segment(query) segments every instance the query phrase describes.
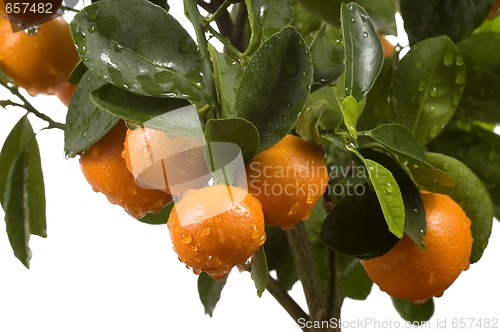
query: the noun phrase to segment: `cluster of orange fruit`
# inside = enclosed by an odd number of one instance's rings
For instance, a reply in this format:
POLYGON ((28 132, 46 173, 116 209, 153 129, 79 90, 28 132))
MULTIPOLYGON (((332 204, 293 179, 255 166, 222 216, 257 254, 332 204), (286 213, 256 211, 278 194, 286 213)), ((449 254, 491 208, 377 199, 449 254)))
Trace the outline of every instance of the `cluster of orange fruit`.
POLYGON ((9 21, 4 11, 0 13, 0 69, 20 87, 24 88, 32 96, 43 94, 50 95, 55 94, 67 106, 76 86, 68 83, 69 76, 79 61, 79 57, 72 39, 68 23, 61 16, 27 31, 13 32, 9 21))

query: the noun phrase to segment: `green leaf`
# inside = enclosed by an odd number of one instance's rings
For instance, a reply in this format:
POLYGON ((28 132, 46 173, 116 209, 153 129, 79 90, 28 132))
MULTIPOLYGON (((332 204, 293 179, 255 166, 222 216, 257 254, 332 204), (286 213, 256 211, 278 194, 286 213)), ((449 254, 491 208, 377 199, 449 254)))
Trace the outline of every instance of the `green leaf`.
POLYGON ((167 221, 170 213, 174 206, 174 202, 170 202, 172 203, 167 204, 161 211, 155 214, 151 213, 146 213, 144 217, 143 218, 138 221, 140 221, 147 224, 156 225, 163 225, 167 224, 167 221))
POLYGON ((426 217, 425 212, 419 191, 411 178, 399 164, 398 162, 386 154, 375 150, 367 149, 359 150, 365 158, 369 158, 376 161, 389 170, 394 177, 401 191, 401 195, 403 200, 405 213, 404 232, 410 238, 419 246, 424 250, 425 246, 423 237, 426 231, 426 217))
POLYGON ((345 57, 345 82, 346 94, 352 96, 359 102, 365 97, 373 85, 382 68, 383 62, 383 51, 381 42, 377 32, 364 9, 358 5, 354 3, 347 4, 343 3, 341 9, 342 34, 343 34, 345 57))
POLYGON ((364 162, 367 168, 371 181, 376 193, 390 232, 399 238, 403 236, 404 225, 405 221, 405 210, 401 192, 399 186, 391 172, 386 168, 373 160, 365 159, 364 162))
POLYGON ((500 96, 498 92, 500 89, 500 77, 490 72, 467 67, 467 83, 457 112, 461 117, 465 117, 473 121, 478 120, 493 123, 500 123, 500 96))
POLYGON ((329 104, 324 100, 320 100, 315 103, 306 107, 304 111, 300 114, 299 118, 296 123, 295 128, 298 134, 305 140, 312 143, 317 145, 321 145, 321 136, 319 130, 319 121, 322 115, 327 108, 329 104))
POLYGON ((312 68, 310 54, 301 35, 292 27, 285 27, 278 33, 269 38, 255 53, 244 73, 237 90, 235 106, 237 117, 245 118, 254 124, 259 131, 261 140, 259 150, 265 150, 279 141, 292 129, 305 103, 312 81, 312 68))
POLYGON ((405 29, 408 34, 410 46, 423 40, 441 35, 446 35, 454 41, 458 41, 470 35, 484 20, 488 14, 495 0, 474 1, 464 0, 425 0, 421 1, 405 0, 400 0, 401 14, 405 23, 405 29), (422 24, 422 18, 425 18, 425 24, 422 24))
POLYGON ((221 293, 227 281, 227 277, 220 279, 214 279, 204 272, 199 275, 198 280, 198 290, 200 299, 205 309, 205 314, 207 314, 211 317, 216 306, 221 297, 221 293))
POLYGON ((259 133, 253 124, 244 119, 238 118, 232 118, 230 119, 212 119, 207 122, 205 129, 205 137, 207 142, 228 142, 237 144, 241 149, 244 160, 250 160, 255 154, 259 145, 259 133))
POLYGON ((420 145, 424 145, 438 135, 452 117, 458 105, 464 88, 465 78, 465 69, 462 58, 454 45, 448 37, 437 37, 425 40, 414 46, 400 62, 395 71, 391 101, 396 121, 407 127, 420 145))
POLYGON ((149 96, 172 97, 189 100, 202 104, 212 104, 214 99, 212 71, 209 59, 204 59, 188 32, 170 15, 162 8, 146 1, 136 0, 103 0, 86 7, 76 15, 71 24, 71 32, 79 53, 86 66, 104 80, 115 85, 140 95, 149 96), (119 24, 124 21, 128 24, 119 24))
POLYGON ((243 67, 236 61, 223 54, 217 52, 213 46, 209 45, 209 50, 211 55, 211 59, 214 67, 214 77, 218 95, 218 99, 220 104, 220 111, 222 118, 226 118, 235 117, 235 101, 237 88, 243 74, 243 67))
POLYGON ((292 23, 294 14, 294 5, 293 0, 282 0, 278 1, 272 0, 247 0, 245 1, 248 11, 248 16, 252 34, 248 49, 245 53, 249 54, 253 53, 261 44, 274 34, 280 31, 283 27, 288 26, 292 23))
POLYGON ((373 282, 368 275, 358 259, 340 254, 336 254, 336 259, 338 275, 338 280, 340 289, 345 296, 355 300, 365 300, 370 293, 373 285, 373 282))
POLYGON ((162 116, 170 111, 185 107, 189 105, 187 101, 181 99, 148 97, 136 95, 108 84, 96 90, 92 91, 90 98, 95 105, 118 118, 128 121, 141 124, 148 122, 148 127, 159 130, 170 130, 187 134, 196 133, 195 129, 175 123, 169 123, 167 117, 162 116))
POLYGON ((320 87, 331 83, 339 79, 344 70, 344 51, 342 47, 334 44, 329 37, 327 31, 327 25, 323 25, 316 35, 310 47, 314 68, 314 83, 313 87, 320 87))
POLYGON ((101 80, 92 72, 88 70, 83 76, 78 85, 72 97, 68 110, 64 132, 65 138, 65 154, 69 157, 74 157, 79 153, 86 150, 104 136, 118 122, 118 118, 101 110, 89 100, 90 92, 100 87, 105 83, 101 80))
POLYGON ((434 303, 433 298, 428 299, 425 303, 421 304, 416 304, 410 301, 393 297, 391 297, 393 305, 398 312, 402 318, 416 326, 420 325, 429 320, 433 316, 434 312, 434 303))
POLYGON ((75 85, 79 83, 84 75, 87 71, 88 69, 82 61, 80 61, 76 67, 74 69, 70 75, 68 79, 68 82, 75 85))
POLYGON ((490 197, 494 206, 494 215, 497 220, 500 220, 500 185, 497 185, 489 190, 490 197))
POLYGON ((291 290, 293 286, 298 280, 298 276, 294 261, 291 253, 285 232, 280 228, 270 226, 266 226, 266 241, 263 246, 265 250, 267 261, 269 271, 276 271, 278 282, 287 290, 291 290))
POLYGON ((448 173, 455 178, 455 184, 452 188, 443 186, 438 182, 427 172, 418 167, 411 169, 413 177, 421 189, 448 195, 456 202, 460 205, 472 222, 471 230, 473 239, 472 251, 470 259, 471 263, 477 262, 481 257, 485 248, 486 248, 491 231, 494 213, 492 203, 487 190, 479 178, 464 164, 458 160, 445 155, 434 153, 426 153, 427 159, 430 164, 448 173))
POLYGON ((341 109, 343 116, 344 122, 351 136, 355 139, 357 139, 357 134, 356 125, 360 115, 360 112, 358 104, 355 98, 351 96, 348 96, 343 100, 341 109))
POLYGON ((266 288, 268 280, 268 269, 266 257, 265 250, 263 246, 261 246, 254 255, 252 268, 251 273, 252 280, 254 281, 258 296, 261 297, 263 293, 266 288))
POLYGON ((467 67, 467 81, 469 82, 470 79, 469 70, 473 68, 478 69, 488 70, 497 74, 500 74, 500 58, 495 56, 491 56, 491 54, 498 54, 500 51, 500 32, 486 32, 484 33, 480 33, 474 34, 467 38, 461 41, 456 45, 462 56, 467 67))
POLYGON ((393 234, 389 230, 376 193, 372 191, 365 184, 363 192, 358 191, 358 195, 354 194, 346 196, 336 204, 326 218, 320 233, 320 239, 329 247, 345 255, 356 257, 362 259, 367 259, 377 257, 386 253, 400 240, 393 234))
POLYGON ((35 134, 26 115, 14 127, 4 143, 0 156, 0 202, 4 208, 7 234, 15 255, 28 268, 31 257, 31 252, 29 248, 30 234, 46 237, 45 188, 38 145, 35 138, 35 134))
POLYGON ((343 120, 343 117, 341 109, 341 103, 344 93, 344 89, 339 85, 343 85, 341 80, 335 87, 327 86, 315 91, 309 95, 307 99, 306 106, 309 107, 318 102, 325 101, 327 102, 327 106, 325 110, 320 118, 319 125, 322 129, 335 129, 339 127, 343 120))

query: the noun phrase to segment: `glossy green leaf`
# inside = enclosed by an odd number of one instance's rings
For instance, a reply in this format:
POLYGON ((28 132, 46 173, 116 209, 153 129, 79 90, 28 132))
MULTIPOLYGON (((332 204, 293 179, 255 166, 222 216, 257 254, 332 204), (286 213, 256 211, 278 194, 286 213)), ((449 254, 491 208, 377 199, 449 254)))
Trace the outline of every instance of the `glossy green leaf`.
POLYGON ((227 281, 227 277, 220 279, 214 279, 204 272, 199 275, 198 280, 198 290, 200 299, 205 309, 205 314, 207 314, 211 317, 216 306, 221 297, 221 293, 227 281))
POLYGON ((398 162, 386 154, 375 150, 367 149, 359 150, 365 158, 369 158, 378 162, 390 171, 397 183, 401 191, 401 196, 403 200, 405 214, 404 233, 423 249, 425 245, 423 237, 426 231, 426 217, 425 212, 419 191, 411 178, 399 164, 398 162))
POLYGON ((365 159, 364 162, 367 168, 371 182, 374 188, 378 198, 385 218, 390 231, 392 233, 400 239, 403 235, 404 226, 405 220, 405 210, 401 192, 399 186, 391 172, 386 168, 373 160, 365 159))
POLYGON ((303 139, 316 145, 321 145, 321 136, 319 130, 319 121, 322 115, 328 106, 328 103, 324 100, 320 100, 315 103, 306 107, 304 111, 300 114, 299 118, 296 123, 295 128, 297 132, 303 139))
POLYGON ((104 84, 104 81, 100 80, 93 72, 87 71, 79 82, 69 105, 64 132, 65 138, 65 154, 69 157, 74 157, 79 153, 86 150, 104 136, 118 122, 118 118, 100 109, 90 101, 90 93, 104 84))
POLYGON ((344 50, 341 46, 333 44, 327 33, 328 25, 323 25, 316 35, 310 47, 314 69, 314 83, 313 88, 327 85, 339 79, 344 70, 344 50))
POLYGON ((312 68, 310 54, 301 35, 292 27, 286 27, 278 33, 269 38, 255 53, 245 71, 237 90, 235 106, 237 117, 245 118, 254 124, 259 131, 261 140, 259 150, 264 150, 281 140, 293 127, 305 103, 312 81, 312 68))
POLYGON ((345 82, 346 94, 352 96, 359 102, 365 97, 373 85, 382 68, 383 62, 383 52, 382 45, 377 32, 364 9, 358 5, 354 3, 347 4, 343 3, 341 9, 342 34, 343 36, 345 56, 345 82))
POLYGON ((206 123, 205 132, 205 137, 207 142, 227 142, 236 144, 241 148, 241 152, 244 160, 250 160, 255 154, 259 145, 259 133, 253 124, 242 118, 231 118, 229 119, 211 119, 206 123))
POLYGON ((389 251, 397 242, 398 238, 393 234, 389 230, 376 193, 371 191, 366 184, 362 193, 358 191, 359 195, 348 195, 338 202, 327 216, 323 225, 320 235, 320 239, 329 247, 345 255, 356 257, 362 259, 367 259, 383 255, 389 251))
POLYGON ((156 225, 163 225, 167 224, 168 216, 169 218, 170 213, 174 206, 174 205, 173 201, 167 205, 159 212, 155 214, 151 213, 146 213, 144 217, 143 218, 138 221, 140 221, 147 224, 156 225))
POLYGON ((274 0, 247 0, 245 1, 248 11, 248 16, 252 34, 247 53, 252 53, 265 41, 274 34, 280 31, 282 28, 291 24, 293 20, 294 12, 294 5, 293 0, 282 0, 278 1, 274 0))
POLYGON ((467 83, 457 112, 461 117, 465 117, 473 121, 478 120, 493 123, 500 123, 500 94, 497 92, 500 91, 500 77, 490 72, 472 68, 467 68, 467 83))
POLYGON ((324 87, 309 94, 306 105, 309 107, 317 102, 323 101, 327 101, 327 106, 321 117, 319 122, 319 126, 323 129, 335 129, 339 127, 343 121, 343 117, 341 109, 341 103, 344 93, 343 85, 341 80, 337 85, 333 87, 329 86, 324 87))
POLYGON ((358 259, 343 255, 339 253, 336 256, 336 260, 338 275, 339 288, 345 296, 355 300, 365 300, 370 293, 373 285, 373 282, 368 275, 358 259))
POLYGON ((138 0, 103 0, 86 7, 76 15, 71 24, 71 32, 81 58, 87 67, 105 81, 140 95, 186 99, 203 104, 211 104, 214 100, 214 91, 212 79, 212 71, 209 59, 204 59, 188 32, 170 15, 162 8, 146 1, 138 0))
POLYGON ((408 0, 400 0, 401 14, 405 23, 405 29, 408 34, 410 45, 412 45, 426 39, 442 35, 447 35, 454 41, 458 41, 470 35, 484 20, 492 7, 495 0, 472 1, 466 0, 424 0, 420 1, 408 0), (425 18, 425 24, 422 24, 422 18, 425 18))
POLYGON ((423 150, 416 142, 413 136, 406 127, 398 124, 383 124, 367 132, 367 135, 390 150, 393 153, 406 159, 412 160, 416 160, 421 162, 425 162, 425 155, 423 150))
POLYGON ((343 116, 344 122, 351 136, 355 139, 357 139, 357 134, 356 125, 359 118, 360 114, 358 103, 355 98, 351 96, 348 96, 343 100, 341 109, 343 116))
POLYGON ((490 56, 493 54, 498 54, 500 51, 500 32, 487 32, 485 33, 480 33, 474 34, 467 38, 461 41, 456 45, 462 56, 467 67, 467 81, 469 82, 470 77, 469 73, 469 69, 473 68, 487 70, 500 75, 500 58, 495 56, 490 56))
POLYGON ((426 156, 429 163, 438 168, 449 173, 455 180, 455 184, 452 188, 443 186, 438 182, 427 172, 419 167, 411 169, 412 174, 420 189, 449 195, 452 199, 460 205, 472 222, 471 230, 473 239, 472 253, 470 259, 471 263, 477 262, 481 257, 485 248, 486 248, 491 231, 494 212, 492 203, 487 190, 479 178, 467 166, 457 159, 445 155, 434 153, 427 153, 426 156))
POLYGON ((276 271, 277 279, 284 289, 291 290, 293 286, 298 280, 298 276, 294 261, 291 253, 285 232, 280 228, 270 226, 266 226, 266 241, 263 246, 265 250, 267 261, 269 271, 276 271))
POLYGON ((413 302, 407 300, 391 297, 393 305, 398 312, 402 318, 416 326, 420 325, 430 320, 434 313, 434 303, 433 298, 428 299, 427 301, 421 304, 417 304, 413 302))
POLYGON ((27 117, 23 117, 12 130, 4 143, 0 156, 0 202, 5 212, 6 228, 10 243, 16 257, 28 268, 31 257, 31 252, 29 248, 29 241, 31 233, 42 237, 47 237, 46 224, 45 203, 45 189, 39 149, 35 138, 35 134, 27 117))
POLYGON ((261 246, 254 255, 253 259, 253 263, 251 271, 251 277, 255 284, 258 296, 261 297, 263 293, 266 288, 268 281, 268 270, 267 261, 265 253, 265 250, 263 246, 261 246))
POLYGON ((70 75, 68 79, 68 82, 75 85, 79 83, 84 75, 87 71, 88 69, 82 61, 80 61, 76 67, 74 69, 70 75))
POLYGON ((459 103, 464 88, 465 78, 465 69, 461 55, 449 38, 443 36, 425 40, 414 46, 400 62, 395 71, 391 101, 396 121, 407 127, 420 145, 424 145, 438 135, 452 117, 459 103))
POLYGON ((163 130, 169 129, 173 131, 186 133, 188 135, 194 132, 193 136, 196 136, 197 131, 190 127, 181 125, 176 123, 169 123, 165 117, 159 117, 170 111, 185 107, 189 105, 187 101, 181 99, 149 97, 136 95, 108 84, 96 90, 92 91, 90 98, 95 105, 118 118, 128 121, 141 124, 148 122, 148 127, 159 130, 163 130), (154 122, 149 120, 155 119, 154 122))
POLYGON ((214 76, 218 98, 220 105, 220 111, 222 118, 226 118, 235 117, 235 107, 236 91, 244 70, 242 66, 236 61, 223 54, 217 52, 213 46, 209 45, 209 50, 211 55, 211 59, 214 67, 214 76))

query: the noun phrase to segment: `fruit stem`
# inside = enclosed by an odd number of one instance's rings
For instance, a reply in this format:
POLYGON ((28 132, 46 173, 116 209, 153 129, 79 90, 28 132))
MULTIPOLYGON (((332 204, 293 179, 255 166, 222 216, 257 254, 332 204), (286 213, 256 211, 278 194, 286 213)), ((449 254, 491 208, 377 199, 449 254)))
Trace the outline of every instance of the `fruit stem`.
POLYGON ((268 275, 268 282, 266 288, 269 292, 278 302, 289 314, 297 323, 299 319, 309 321, 310 319, 308 315, 304 311, 295 301, 281 285, 280 283, 275 280, 272 276, 268 275))
MULTIPOLYGON (((338 279, 336 263, 337 253, 331 249, 328 249, 328 258, 330 269, 329 287, 328 291, 327 304, 327 313, 328 317, 340 319, 341 309, 343 302, 345 297, 338 286, 338 279)), ((340 328, 333 330, 337 332, 340 332, 340 328)))
POLYGON ((289 245, 296 268, 303 287, 304 292, 309 310, 310 317, 312 321, 320 321, 327 315, 324 294, 317 267, 310 242, 309 242, 304 224, 300 222, 291 230, 286 232, 289 245))

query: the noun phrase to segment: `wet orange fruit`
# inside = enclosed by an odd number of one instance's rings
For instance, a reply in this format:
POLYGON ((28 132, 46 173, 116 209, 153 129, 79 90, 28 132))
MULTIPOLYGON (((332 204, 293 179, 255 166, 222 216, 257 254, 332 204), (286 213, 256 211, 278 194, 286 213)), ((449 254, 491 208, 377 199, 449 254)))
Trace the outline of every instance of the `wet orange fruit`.
POLYGON ((406 235, 387 253, 383 256, 368 260, 362 262, 369 276, 382 290, 395 297, 417 302, 422 302, 434 296, 439 297, 455 281, 462 271, 467 270, 470 264, 469 260, 473 241, 470 228, 471 222, 460 206, 447 195, 427 192, 420 192, 426 214, 427 224, 427 231, 424 237, 426 249, 422 250, 406 235))
POLYGON ((248 186, 248 191, 262 203, 266 224, 280 227, 286 230, 293 228, 295 224, 310 217, 313 208, 327 188, 329 178, 323 155, 323 151, 298 137, 292 135, 288 135, 279 142, 268 149, 257 154, 247 163, 246 167, 248 186))
POLYGON ((135 130, 128 130, 122 156, 126 161, 128 170, 133 174, 138 184, 146 188, 159 189, 169 193, 181 196, 185 191, 203 188, 211 178, 205 159, 202 139, 183 135, 169 135, 165 132, 148 128, 139 128, 135 130))
POLYGON ((180 260, 193 269, 195 273, 205 272, 214 278, 222 278, 227 275, 234 266, 245 263, 265 241, 264 219, 260 202, 241 188, 221 184, 215 186, 211 186, 190 192, 179 201, 171 212, 168 221, 168 225, 174 248, 180 260))
POLYGON ((27 90, 30 95, 45 94, 54 94, 56 87, 65 82, 79 61, 79 57, 73 42, 68 23, 60 17, 39 26, 34 33, 29 34, 24 31, 13 33, 9 21, 0 17, 0 68, 21 87, 27 90))
POLYGON ((104 194, 111 203, 120 205, 136 218, 140 219, 148 212, 158 213, 162 207, 171 201, 171 196, 161 191, 141 188, 135 182, 134 178, 127 168, 125 160, 121 156, 127 128, 123 122, 119 122, 112 130, 89 149, 80 159, 82 171, 86 179, 96 192, 100 192, 104 194))

